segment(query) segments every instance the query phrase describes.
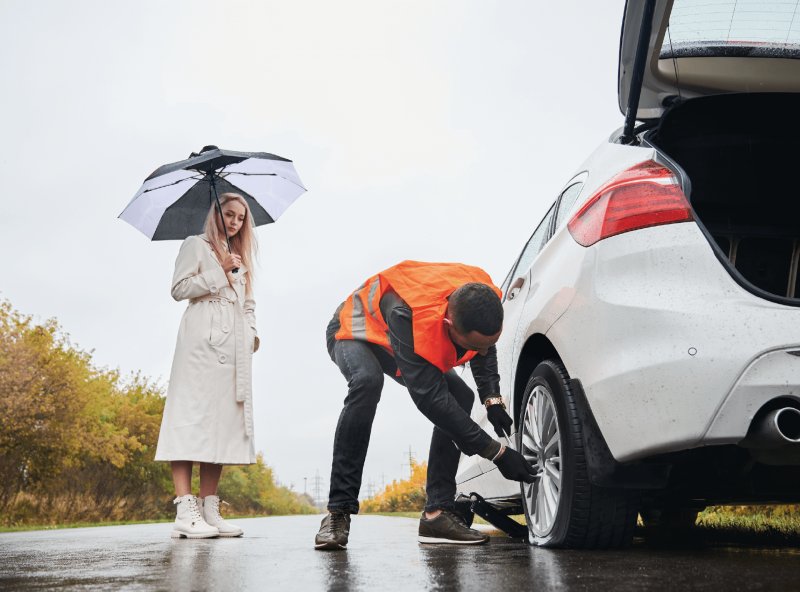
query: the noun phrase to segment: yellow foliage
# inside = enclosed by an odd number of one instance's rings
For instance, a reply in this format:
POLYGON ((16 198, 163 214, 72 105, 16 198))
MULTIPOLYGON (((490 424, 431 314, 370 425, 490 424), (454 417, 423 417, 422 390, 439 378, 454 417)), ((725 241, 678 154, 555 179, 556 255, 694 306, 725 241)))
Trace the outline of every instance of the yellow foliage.
POLYGON ((385 488, 383 492, 365 500, 360 505, 361 510, 365 512, 423 511, 426 499, 425 489, 427 474, 427 462, 420 463, 412 462, 411 469, 411 475, 409 479, 400 481, 394 481, 385 488))

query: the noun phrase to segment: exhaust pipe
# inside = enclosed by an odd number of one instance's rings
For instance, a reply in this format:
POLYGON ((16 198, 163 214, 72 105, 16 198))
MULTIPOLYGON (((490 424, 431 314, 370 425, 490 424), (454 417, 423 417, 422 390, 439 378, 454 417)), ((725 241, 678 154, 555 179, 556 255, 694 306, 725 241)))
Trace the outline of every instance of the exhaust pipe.
POLYGON ((787 445, 800 444, 800 410, 790 407, 784 407, 770 412, 759 420, 753 423, 746 437, 740 442, 740 446, 748 448, 765 450, 781 448, 787 445))

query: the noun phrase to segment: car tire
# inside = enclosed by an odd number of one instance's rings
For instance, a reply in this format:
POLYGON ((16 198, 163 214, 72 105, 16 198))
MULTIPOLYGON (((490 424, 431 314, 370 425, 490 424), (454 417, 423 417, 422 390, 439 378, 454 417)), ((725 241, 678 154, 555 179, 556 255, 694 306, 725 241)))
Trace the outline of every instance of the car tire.
POLYGON ((584 448, 583 425, 579 418, 578 402, 571 389, 568 374, 560 360, 550 359, 542 362, 534 369, 525 388, 519 418, 517 437, 518 450, 538 468, 539 475, 533 484, 521 483, 521 493, 531 544, 545 547, 590 548, 619 548, 631 544, 638 511, 638 496, 636 491, 597 487, 590 482, 584 448))

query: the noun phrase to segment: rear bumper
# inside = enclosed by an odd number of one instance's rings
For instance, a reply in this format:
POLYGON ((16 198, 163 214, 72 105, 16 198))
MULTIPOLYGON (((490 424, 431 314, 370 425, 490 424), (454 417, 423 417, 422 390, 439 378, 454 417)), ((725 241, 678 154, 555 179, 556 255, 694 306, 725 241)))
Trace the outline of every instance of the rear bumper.
POLYGON ((800 401, 800 358, 786 352, 800 349, 800 309, 759 299, 739 286, 723 268, 697 226, 691 222, 642 230, 607 239, 587 249, 571 305, 547 333, 572 377, 581 379, 589 409, 614 461, 627 462, 658 454, 713 444, 736 443, 745 436, 754 415, 763 404, 776 397, 788 397, 800 401))

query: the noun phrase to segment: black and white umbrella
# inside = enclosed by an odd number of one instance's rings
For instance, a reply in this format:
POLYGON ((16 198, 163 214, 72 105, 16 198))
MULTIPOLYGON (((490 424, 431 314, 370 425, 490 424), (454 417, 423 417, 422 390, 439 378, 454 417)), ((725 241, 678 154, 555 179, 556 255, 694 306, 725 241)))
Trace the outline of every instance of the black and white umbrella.
POLYGON ((148 177, 119 217, 139 230, 152 240, 175 240, 202 233, 205 220, 212 202, 219 206, 218 195, 228 192, 240 193, 248 203, 256 226, 272 223, 306 190, 295 170, 292 161, 272 154, 261 152, 240 152, 220 149, 215 146, 205 146, 200 154, 192 153, 189 159, 161 166, 148 177))

